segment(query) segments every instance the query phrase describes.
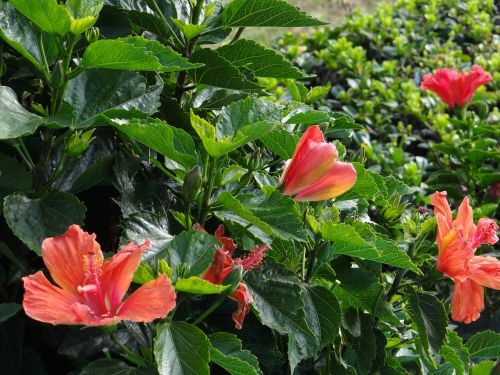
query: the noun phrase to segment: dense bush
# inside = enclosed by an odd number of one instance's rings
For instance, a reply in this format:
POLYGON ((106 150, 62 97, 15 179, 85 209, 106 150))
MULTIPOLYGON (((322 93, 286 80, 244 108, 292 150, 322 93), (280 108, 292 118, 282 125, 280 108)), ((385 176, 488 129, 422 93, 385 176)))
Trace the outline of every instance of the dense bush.
POLYGON ((439 0, 435 1, 401 0, 392 5, 381 4, 373 15, 354 13, 345 22, 335 28, 316 31, 300 37, 288 33, 280 42, 281 49, 308 73, 318 75, 313 84, 332 84, 331 91, 323 104, 329 108, 346 112, 366 128, 355 137, 359 146, 364 148, 367 160, 373 167, 402 178, 407 184, 424 188, 428 192, 446 189, 453 198, 458 199, 467 192, 480 201, 492 202, 490 195, 499 179, 498 167, 499 111, 497 101, 500 78, 500 56, 498 27, 495 23, 499 16, 498 9, 493 1, 481 1, 439 0), (472 64, 478 64, 493 75, 493 81, 479 92, 468 108, 473 111, 476 126, 466 134, 458 122, 462 118, 451 110, 434 95, 422 91, 419 86, 423 75, 440 68, 454 67, 458 69, 470 68, 472 64))
POLYGON ((495 72, 495 40, 480 44, 479 39, 493 38, 493 4, 478 9, 441 2, 405 2, 394 7, 382 5, 375 16, 353 16, 344 26, 300 40, 287 35, 281 48, 304 69, 299 69, 276 51, 243 38, 245 27, 319 26, 323 24, 282 0, 191 1, 187 0, 67 0, 13 0, 0 2, 0 221, 0 372, 8 374, 200 374, 217 373, 244 374, 407 374, 486 374, 492 371, 499 354, 498 311, 492 291, 483 299, 483 286, 498 290, 500 261, 484 253, 498 240, 493 216, 498 198, 486 192, 496 180, 498 136, 495 86, 498 76, 475 96, 468 108, 446 109, 433 94, 423 93, 414 78, 443 66, 459 67, 471 57, 488 71, 495 72), (437 184, 456 200, 468 191, 477 219, 465 199, 454 222, 443 192, 430 196, 437 184), (459 183, 436 173, 453 169, 459 183), (417 211, 414 204, 433 203, 436 219, 424 205, 417 211), (440 50, 444 58, 426 59, 428 51, 440 50), (323 85, 305 85, 314 72, 323 85), (413 16, 426 8, 426 17, 413 16))

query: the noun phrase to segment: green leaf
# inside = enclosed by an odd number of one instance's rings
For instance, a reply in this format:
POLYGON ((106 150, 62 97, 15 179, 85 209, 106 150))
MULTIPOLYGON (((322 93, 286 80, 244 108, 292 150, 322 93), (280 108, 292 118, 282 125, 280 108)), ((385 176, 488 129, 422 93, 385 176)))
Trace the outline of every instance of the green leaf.
POLYGON ((42 122, 43 119, 39 116, 25 110, 18 101, 15 93, 11 88, 4 86, 0 86, 0 140, 16 138, 34 133, 37 128, 42 122))
POLYGON ((328 112, 312 110, 305 110, 307 111, 297 113, 291 116, 286 122, 286 124, 315 125, 324 122, 330 122, 331 118, 330 114, 328 112))
MULTIPOLYGON (((10 46, 16 50, 25 58, 29 61, 40 71, 44 71, 44 64, 38 34, 33 28, 31 23, 26 22, 25 18, 20 15, 9 2, 0 2, 0 37, 4 39, 10 46)), ((57 44, 56 39, 53 35, 45 34, 41 37, 43 45, 44 51, 49 64, 53 61, 57 53, 57 44)))
POLYGON ((306 313, 305 309, 312 306, 305 306, 299 281, 293 273, 289 273, 274 267, 267 265, 258 271, 252 271, 247 273, 244 278, 251 294, 254 299, 254 306, 262 323, 267 326, 289 336, 289 359, 291 362, 292 370, 301 358, 305 358, 311 352, 308 347, 301 347, 299 342, 313 342, 315 347, 320 342, 316 332, 312 331, 306 319, 306 313))
POLYGON ((215 248, 214 246, 219 242, 212 236, 193 229, 188 230, 190 231, 185 231, 175 237, 164 250, 157 253, 157 258, 166 260, 169 266, 173 268, 175 277, 182 277, 186 278, 192 276, 199 276, 209 267, 213 259, 215 248))
POLYGON ((321 99, 325 98, 327 96, 331 89, 331 85, 329 82, 327 85, 323 86, 318 86, 312 87, 309 91, 306 96, 305 101, 306 104, 310 104, 320 100, 321 99))
POLYGON ((189 73, 194 82, 227 89, 232 89, 244 91, 260 91, 262 88, 258 83, 248 80, 246 76, 242 74, 238 68, 221 56, 216 51, 206 48, 195 50, 190 59, 191 62, 197 64, 203 64, 204 66, 197 68, 189 73))
POLYGON ((57 191, 53 191, 43 198, 32 199, 20 194, 15 194, 8 196, 4 199, 4 214, 7 224, 17 237, 23 241, 28 247, 39 255, 41 254, 41 243, 45 238, 59 235, 65 232, 71 224, 77 224, 82 225, 85 215, 86 207, 74 195, 57 191))
POLYGON ((84 52, 82 59, 82 65, 88 68, 96 68, 126 70, 154 71, 173 72, 196 68, 200 64, 192 64, 171 48, 156 41, 138 37, 129 37, 110 40, 100 40, 89 45, 84 52))
POLYGON ((471 370, 470 375, 492 375, 492 371, 496 364, 496 362, 494 361, 485 361, 481 363, 474 366, 471 370))
POLYGON ((198 109, 205 110, 217 110, 238 100, 243 99, 249 95, 247 92, 245 92, 234 90, 223 89, 215 87, 207 87, 197 92, 195 97, 193 100, 193 107, 198 109))
POLYGON ((223 11, 222 16, 225 25, 231 27, 267 26, 276 27, 301 27, 325 25, 327 24, 308 15, 295 6, 290 4, 283 0, 233 0, 223 11))
POLYGON ((159 375, 209 375, 210 342, 206 335, 200 329, 193 325, 185 322, 175 321, 161 325, 157 329, 157 335, 154 345, 154 353, 158 369, 159 375))
POLYGON ((179 19, 174 19, 172 20, 176 27, 181 31, 185 38, 188 42, 199 35, 205 30, 207 26, 203 24, 199 25, 189 24, 179 19))
POLYGON ((468 350, 472 359, 487 359, 489 358, 496 359, 500 358, 500 333, 496 333, 490 330, 487 330, 476 334, 469 338, 466 343, 466 347, 468 350))
POLYGON ((420 274, 420 270, 411 261, 409 257, 404 251, 399 248, 395 242, 378 237, 373 233, 367 224, 355 223, 356 227, 346 224, 333 224, 330 222, 325 222, 321 227, 321 233, 324 239, 332 241, 332 255, 347 255, 373 261, 392 265, 397 267, 406 268, 420 274), (364 239, 362 235, 368 236, 364 239))
POLYGON ((125 363, 120 360, 108 358, 101 358, 94 361, 85 366, 78 375, 129 375, 138 374, 135 372, 133 367, 130 367, 125 363))
POLYGON ((71 20, 67 9, 63 4, 58 4, 57 0, 10 0, 11 3, 16 9, 44 31, 50 34, 57 34, 63 36, 69 31, 71 20))
POLYGON ((268 255, 278 263, 284 266, 287 270, 291 271, 295 271, 299 265, 300 259, 299 253, 295 245, 294 241, 285 241, 278 238, 274 238, 272 242, 268 255))
POLYGON ((358 374, 369 374, 376 358, 377 345, 375 336, 373 332, 373 326, 372 317, 366 314, 360 315, 360 333, 359 337, 353 337, 348 344, 355 353, 356 358, 355 365, 358 371, 358 374))
POLYGON ((232 196, 229 192, 224 192, 220 194, 217 201, 225 210, 216 212, 218 216, 225 220, 229 220, 245 227, 252 233, 263 241, 269 243, 269 236, 277 237, 286 240, 290 240, 305 241, 306 234, 302 226, 300 212, 296 203, 289 197, 274 191, 267 196, 241 195, 236 198, 232 196))
POLYGON ((16 159, 0 154, 0 214, 3 210, 3 201, 4 197, 15 192, 26 192, 30 190, 32 183, 32 179, 31 174, 28 173, 22 164, 18 163, 16 159))
POLYGON ((219 332, 208 335, 211 342, 210 355, 210 360, 233 375, 262 375, 257 358, 248 350, 243 350, 241 342, 236 336, 225 332, 219 332))
POLYGON ((192 276, 188 278, 178 278, 175 284, 175 290, 179 292, 184 292, 196 294, 218 294, 223 292, 228 289, 232 285, 217 285, 212 283, 197 276, 192 276))
POLYGON ((385 301, 385 297, 382 286, 378 281, 373 274, 360 268, 351 268, 344 263, 339 263, 335 269, 336 279, 341 283, 338 285, 334 285, 332 291, 341 303, 342 310, 345 311, 350 307, 362 308, 374 315, 388 322, 398 325, 399 321, 392 311, 392 307, 385 301))
POLYGON ((438 354, 446 335, 446 329, 448 321, 444 307, 440 301, 435 297, 429 294, 421 293, 416 292, 414 288, 407 288, 408 292, 409 312, 413 319, 417 327, 420 339, 426 351, 431 348, 438 354))
POLYGON ((284 130, 280 130, 276 129, 265 135, 261 140, 267 148, 284 160, 291 159, 294 153, 300 137, 296 135, 284 130))
POLYGON ((177 168, 187 171, 191 169, 196 165, 198 161, 195 144, 191 136, 183 130, 169 125, 165 122, 159 119, 150 118, 146 119, 117 120, 113 121, 113 125, 118 129, 132 138, 140 142, 171 160, 177 164, 177 168))
POLYGON ((69 82, 63 99, 74 108, 73 128, 84 128, 105 123, 104 118, 120 118, 143 117, 156 111, 160 104, 159 100, 163 85, 147 86, 145 78, 137 72, 117 71, 95 69, 84 72, 69 82), (106 81, 106 85, 101 84, 106 81))
POLYGON ((123 230, 122 237, 120 242, 124 245, 130 241, 141 244, 148 240, 152 241, 150 247, 145 250, 142 256, 142 260, 146 262, 152 266, 156 266, 157 254, 165 249, 172 240, 173 236, 170 231, 167 213, 159 213, 141 210, 133 213, 127 216, 123 223, 123 230))
POLYGON ((305 85, 301 82, 293 80, 288 79, 286 80, 285 81, 285 85, 289 91, 290 95, 291 95, 293 100, 299 102, 303 103, 304 102, 307 95, 308 91, 305 85))
POLYGON ((339 303, 334 294, 327 289, 321 286, 315 286, 307 288, 316 311, 319 321, 321 334, 320 339, 320 346, 321 348, 333 342, 338 335, 342 316, 342 312, 339 303))
POLYGON ((70 31, 74 34, 77 35, 82 33, 89 28, 94 25, 97 20, 99 13, 102 8, 103 4, 103 0, 68 0, 66 4, 72 16, 71 19, 70 31))
POLYGON ((266 121, 261 121, 241 127, 232 137, 217 138, 217 134, 216 127, 207 121, 197 116, 191 109, 191 124, 198 135, 201 139, 204 146, 208 153, 213 157, 220 157, 245 144, 258 139, 270 131, 275 127, 273 123, 266 121))
POLYGON ((379 193, 377 184, 372 176, 369 171, 367 171, 361 163, 353 163, 357 173, 357 179, 355 185, 349 190, 335 199, 338 201, 363 198, 368 200, 372 199, 375 195, 379 193))
POLYGON ((0 306, 0 324, 4 322, 16 314, 20 309, 21 311, 21 306, 20 304, 12 303, 1 303, 0 306))
POLYGON ((290 78, 295 79, 303 77, 303 74, 281 55, 273 50, 262 46, 253 41, 244 39, 240 39, 235 42, 228 44, 217 49, 216 52, 235 66, 252 70, 255 76, 260 77, 283 78, 290 78))
POLYGON ((458 334, 453 331, 447 331, 446 338, 446 343, 442 345, 439 354, 445 361, 455 369, 457 375, 463 375, 468 372, 469 364, 470 360, 468 351, 464 346, 461 339, 458 334))
POLYGON ((248 98, 234 102, 222 109, 219 115, 216 125, 216 135, 218 140, 221 140, 225 138, 232 138, 236 136, 238 132, 247 126, 263 121, 270 122, 277 122, 281 120, 281 111, 275 104, 270 101, 260 99, 253 97, 248 97, 248 98))

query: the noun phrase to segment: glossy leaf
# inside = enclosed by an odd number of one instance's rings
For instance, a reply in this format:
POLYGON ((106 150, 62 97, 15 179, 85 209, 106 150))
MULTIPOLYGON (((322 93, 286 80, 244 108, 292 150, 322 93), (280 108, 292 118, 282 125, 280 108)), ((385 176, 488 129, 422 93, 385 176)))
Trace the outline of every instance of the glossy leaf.
POLYGON ((207 48, 203 48, 195 51, 191 56, 190 61, 195 64, 201 64, 205 65, 190 72, 190 75, 194 82, 227 89, 232 89, 244 91, 261 91, 261 85, 248 79, 240 71, 237 67, 221 56, 215 51, 207 48))
POLYGON ((237 131, 234 136, 218 138, 217 135, 216 127, 207 121, 191 112, 191 124, 200 138, 207 152, 213 157, 220 157, 245 144, 260 138, 273 129, 274 125, 273 123, 266 121, 261 121, 244 126, 237 131))
POLYGON ((173 268, 175 277, 180 277, 187 278, 191 276, 199 276, 207 269, 212 262, 217 241, 213 236, 192 229, 183 232, 175 236, 168 246, 157 254, 158 259, 165 259, 168 265, 173 268))
POLYGON ((21 55, 29 61, 41 72, 45 69, 41 47, 39 44, 40 39, 43 43, 43 47, 47 60, 50 65, 57 53, 57 44, 55 36, 46 34, 39 38, 37 32, 28 21, 27 23, 25 18, 19 14, 9 2, 0 2, 0 37, 13 48, 17 50, 21 55))
POLYGON ((141 37, 129 37, 110 40, 100 40, 89 45, 84 52, 82 59, 82 65, 88 68, 94 68, 124 70, 157 71, 172 72, 192 69, 200 65, 192 64, 168 46, 165 46, 156 41, 145 39, 141 37))
POLYGON ((200 329, 193 325, 185 322, 177 321, 164 324, 158 327, 154 347, 154 353, 158 369, 159 375, 209 375, 210 342, 206 335, 200 329))
POLYGON ((291 159, 295 150, 295 149, 300 137, 287 131, 283 130, 276 129, 267 134, 261 139, 265 146, 269 148, 273 152, 284 160, 291 159))
POLYGON ((211 343, 210 354, 210 360, 224 369, 229 373, 233 375, 262 375, 257 358, 248 350, 243 350, 241 341, 234 335, 224 332, 219 332, 208 335, 211 343))
POLYGON ((86 128, 94 125, 106 123, 105 118, 121 118, 142 117, 155 112, 159 106, 159 98, 163 85, 147 86, 145 78, 137 72, 117 71, 96 69, 90 71, 86 71, 70 81, 64 95, 64 100, 74 108, 73 128, 86 128), (106 85, 101 84, 106 81, 106 85))
POLYGON ((282 195, 276 192, 272 192, 269 196, 242 195, 237 198, 233 197, 229 192, 224 192, 218 196, 217 203, 221 205, 223 209, 217 212, 217 215, 226 220, 232 221, 247 228, 252 233, 263 241, 269 243, 269 236, 276 237, 286 240, 293 240, 304 241, 306 235, 303 229, 298 208, 295 203, 290 197, 282 195))
POLYGON ((314 18, 301 11, 300 9, 283 0, 233 0, 223 11, 222 16, 226 25, 232 27, 266 26, 279 27, 295 27, 318 26, 326 24, 314 18))
POLYGON ((129 120, 117 120, 112 123, 118 129, 132 138, 142 143, 171 160, 187 171, 194 167, 197 163, 196 147, 191 136, 182 129, 176 128, 159 119, 133 119, 129 120))
POLYGON ((216 51, 219 55, 227 60, 233 65, 237 67, 250 69, 258 77, 285 78, 297 79, 303 77, 302 73, 281 55, 273 50, 262 46, 253 41, 244 39, 240 39, 233 43, 228 44, 217 49, 216 51))
POLYGON ((44 31, 50 34, 57 34, 63 37, 69 30, 71 21, 70 18, 69 13, 65 5, 58 4, 57 0, 10 0, 11 3, 16 9, 44 31))
POLYGON ((340 254, 352 256, 373 261, 392 265, 397 267, 406 268, 420 274, 420 271, 411 261, 408 255, 402 250, 392 241, 378 237, 371 231, 367 225, 359 224, 359 231, 367 231, 371 238, 367 241, 359 234, 356 227, 346 224, 334 224, 327 222, 320 227, 323 238, 333 242, 332 247, 332 255, 340 254))
POLYGON ((14 91, 10 88, 6 86, 0 86, 0 140, 16 138, 34 133, 38 126, 42 123, 43 119, 39 116, 29 112, 21 106, 14 91))
POLYGON ((53 191, 45 197, 41 199, 32 199, 20 194, 9 195, 4 201, 4 215, 7 223, 10 228, 18 238, 39 255, 41 254, 41 243, 45 238, 59 235, 65 232, 71 224, 76 224, 83 225, 86 208, 74 195, 57 191, 53 191))

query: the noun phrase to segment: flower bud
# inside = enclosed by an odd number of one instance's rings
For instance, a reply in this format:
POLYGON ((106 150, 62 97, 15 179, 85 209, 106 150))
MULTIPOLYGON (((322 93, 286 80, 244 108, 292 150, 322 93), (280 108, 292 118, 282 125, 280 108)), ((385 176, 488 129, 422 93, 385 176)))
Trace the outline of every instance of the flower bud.
POLYGON ((92 136, 95 129, 82 133, 81 131, 77 131, 68 137, 65 141, 65 148, 66 152, 70 157, 79 158, 88 148, 90 144, 94 139, 92 136))
POLYGON ((187 200, 192 202, 197 196, 202 184, 202 175, 200 166, 197 165, 191 169, 186 175, 184 179, 183 188, 183 195, 187 200))
POLYGON ((100 32, 98 28, 96 27, 91 27, 85 31, 85 37, 89 44, 96 42, 99 38, 100 36, 100 32))
POLYGON ((224 291, 224 294, 229 295, 233 293, 235 291, 239 284, 242 278, 243 271, 243 267, 240 265, 238 265, 234 267, 234 268, 224 279, 222 284, 225 285, 231 285, 228 289, 224 291))

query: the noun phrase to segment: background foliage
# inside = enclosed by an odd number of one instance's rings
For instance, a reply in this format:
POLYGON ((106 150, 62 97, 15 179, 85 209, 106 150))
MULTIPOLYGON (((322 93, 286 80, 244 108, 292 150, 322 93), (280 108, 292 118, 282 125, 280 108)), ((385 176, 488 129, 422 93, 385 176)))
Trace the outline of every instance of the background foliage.
POLYGON ((45 374, 63 373, 188 374, 228 373, 232 374, 383 373, 489 374, 500 354, 498 294, 489 290, 482 318, 472 325, 457 325, 448 319, 451 282, 435 271, 434 220, 427 207, 429 193, 446 189, 455 201, 468 193, 478 215, 494 217, 498 206, 498 91, 500 55, 498 33, 494 25, 499 13, 492 1, 401 0, 392 5, 381 4, 373 15, 355 14, 333 29, 318 29, 300 37, 288 34, 279 41, 278 51, 245 38, 246 28, 323 26, 322 22, 281 0, 183 1, 67 1, 13 0, 0 3, 0 211, 2 215, 0 251, 0 362, 4 373, 45 374), (152 241, 133 280, 140 285, 162 273, 169 275, 178 293, 176 310, 165 319, 151 324, 121 323, 112 336, 104 329, 45 325, 30 319, 21 312, 22 277, 43 268, 39 247, 44 238, 60 234, 72 223, 83 224, 88 232, 95 232, 104 251, 112 252, 127 241, 152 241), (342 160, 354 162, 358 175, 356 186, 333 201, 314 203, 296 202, 276 189, 285 159, 291 157, 302 131, 316 123, 337 147, 342 160), (474 98, 467 115, 455 113, 418 87, 423 74, 443 66, 466 67, 473 63, 481 64, 495 79, 474 98), (216 239, 211 235, 221 222, 238 245, 239 256, 260 243, 271 247, 261 268, 231 275, 226 287, 206 286, 199 278, 212 262, 216 239), (241 331, 234 329, 230 317, 236 305, 226 297, 242 279, 255 301, 241 331), (195 222, 205 227, 207 234, 190 229, 195 222))

